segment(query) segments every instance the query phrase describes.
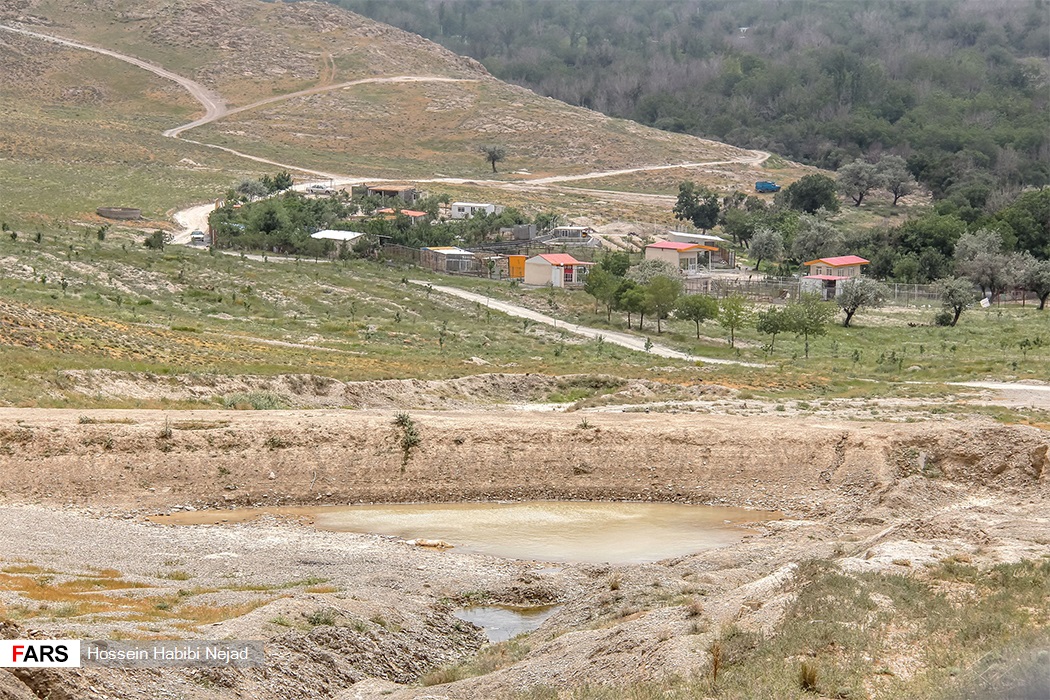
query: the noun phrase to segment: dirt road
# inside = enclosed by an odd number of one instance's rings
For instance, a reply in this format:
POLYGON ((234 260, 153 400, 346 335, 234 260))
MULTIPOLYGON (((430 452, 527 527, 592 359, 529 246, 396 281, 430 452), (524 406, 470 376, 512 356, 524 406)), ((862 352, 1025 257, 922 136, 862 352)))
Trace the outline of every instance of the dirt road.
POLYGON ((174 132, 212 121, 225 115, 227 111, 222 98, 195 81, 143 60, 111 50, 21 28, 8 25, 0 25, 0 30, 13 32, 70 47, 99 53, 134 65, 178 84, 187 90, 206 109, 203 117, 187 125, 163 132, 165 136, 178 136, 174 132))
POLYGON ((415 284, 428 285, 435 291, 459 297, 516 317, 525 318, 577 335, 594 339, 601 338, 608 342, 641 352, 648 352, 657 356, 694 362, 741 365, 751 367, 765 367, 766 365, 741 361, 692 355, 655 343, 647 350, 645 344, 647 340, 633 335, 604 329, 597 329, 567 322, 523 307, 457 288, 432 284, 418 280, 410 280, 415 284))

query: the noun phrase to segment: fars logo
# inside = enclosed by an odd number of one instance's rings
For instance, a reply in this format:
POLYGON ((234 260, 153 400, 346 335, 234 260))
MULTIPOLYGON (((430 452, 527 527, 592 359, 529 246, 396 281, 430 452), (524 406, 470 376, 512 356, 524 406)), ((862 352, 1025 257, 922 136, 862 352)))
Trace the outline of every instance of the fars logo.
POLYGON ((0 667, 36 668, 55 667, 81 667, 80 640, 0 640, 0 667))

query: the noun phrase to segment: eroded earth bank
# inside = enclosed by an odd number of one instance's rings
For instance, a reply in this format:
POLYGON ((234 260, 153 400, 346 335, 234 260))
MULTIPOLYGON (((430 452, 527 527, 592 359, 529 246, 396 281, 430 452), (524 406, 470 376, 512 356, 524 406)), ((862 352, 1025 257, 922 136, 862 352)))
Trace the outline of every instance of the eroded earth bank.
MULTIPOLYGON (((999 571, 1018 580, 1048 561, 1048 439, 1045 430, 972 419, 889 424, 780 417, 626 413, 575 414, 502 410, 411 412, 379 411, 182 411, 2 409, 0 413, 0 613, 11 620, 0 634, 120 639, 184 638, 268 640, 269 665, 264 669, 129 671, 102 669, 0 672, 0 698, 431 698, 570 697, 581 688, 638 683, 720 697, 747 697, 755 689, 743 678, 765 663, 768 691, 782 698, 805 692, 791 645, 802 615, 823 638, 805 641, 817 669, 816 690, 831 697, 875 697, 988 676, 986 657, 939 658, 933 639, 955 644, 954 629, 931 630, 930 605, 944 605, 944 620, 984 602, 983 580, 999 571), (781 511, 785 518, 759 525, 738 544, 656 563, 632 565, 557 564, 422 548, 393 537, 319 531, 299 517, 266 516, 249 522, 191 526, 161 525, 146 519, 159 514, 240 507, 473 500, 585 500, 672 501, 781 511), (489 646, 479 630, 452 617, 455 607, 475 603, 562 606, 536 633, 489 646), (854 606, 860 619, 838 619, 854 606)), ((1031 633, 996 678, 1026 683, 1025 653, 1037 653, 1048 622, 1044 599, 1026 591, 1010 603, 1031 633)))

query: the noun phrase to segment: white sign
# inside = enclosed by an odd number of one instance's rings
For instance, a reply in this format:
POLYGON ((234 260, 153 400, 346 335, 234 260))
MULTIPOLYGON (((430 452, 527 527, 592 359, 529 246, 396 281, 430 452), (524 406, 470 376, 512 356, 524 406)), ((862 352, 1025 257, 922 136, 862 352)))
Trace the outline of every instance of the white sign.
POLYGON ((984 308, 988 308, 992 305, 991 304, 988 298, 982 298, 980 301, 980 305, 984 308))
POLYGON ((80 640, 0 640, 0 667, 13 668, 79 667, 81 667, 80 640))

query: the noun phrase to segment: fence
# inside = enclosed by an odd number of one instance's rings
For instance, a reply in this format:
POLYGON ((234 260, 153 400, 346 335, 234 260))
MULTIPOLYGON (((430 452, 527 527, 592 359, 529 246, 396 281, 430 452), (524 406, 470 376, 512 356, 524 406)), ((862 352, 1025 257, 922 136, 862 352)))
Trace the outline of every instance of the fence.
MULTIPOLYGON (((756 301, 771 301, 797 298, 802 290, 802 283, 799 277, 768 277, 756 278, 722 277, 715 275, 686 278, 684 292, 691 294, 697 293, 720 297, 737 294, 756 301)), ((887 283, 887 303, 891 305, 912 305, 921 304, 934 305, 939 303, 940 296, 934 285, 887 283)), ((1002 301, 1019 301, 1024 295, 1020 292, 1003 295, 1002 301)))

